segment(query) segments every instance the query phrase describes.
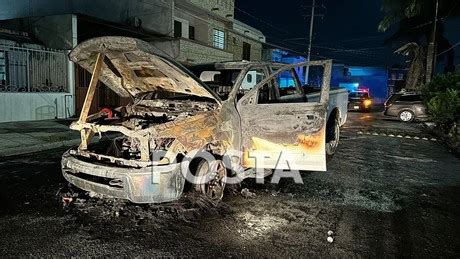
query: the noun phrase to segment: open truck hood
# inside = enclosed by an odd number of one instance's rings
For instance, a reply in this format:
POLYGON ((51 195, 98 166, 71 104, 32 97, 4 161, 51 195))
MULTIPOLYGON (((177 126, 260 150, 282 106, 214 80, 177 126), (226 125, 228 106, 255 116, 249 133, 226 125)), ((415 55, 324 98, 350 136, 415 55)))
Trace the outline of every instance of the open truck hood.
POLYGON ((205 85, 179 64, 158 54, 158 50, 150 44, 141 40, 127 37, 101 37, 86 41, 78 45, 70 54, 70 59, 91 73, 95 65, 98 53, 104 53, 106 57, 102 69, 101 75, 99 80, 109 87, 115 92, 122 97, 134 97, 140 94, 154 92, 164 92, 177 93, 197 96, 211 98, 220 103, 219 97, 205 85))

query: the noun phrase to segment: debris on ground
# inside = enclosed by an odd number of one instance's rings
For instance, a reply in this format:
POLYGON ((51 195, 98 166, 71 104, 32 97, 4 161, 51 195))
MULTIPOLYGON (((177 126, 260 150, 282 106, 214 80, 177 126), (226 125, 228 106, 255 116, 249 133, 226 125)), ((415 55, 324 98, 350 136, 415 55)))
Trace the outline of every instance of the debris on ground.
POLYGON ((78 196, 78 192, 75 191, 70 184, 68 184, 61 188, 60 188, 56 194, 56 196, 60 199, 60 203, 61 201, 63 207, 66 208, 70 206, 78 196))
POLYGON ((147 225, 152 228, 157 229, 163 226, 169 225, 173 222, 183 222, 190 223, 200 219, 202 216, 215 214, 220 215, 226 215, 231 212, 230 208, 222 202, 216 202, 198 193, 191 193, 183 196, 179 201, 162 204, 145 204, 143 205, 135 204, 125 200, 107 197, 101 198, 97 196, 92 198, 87 194, 87 199, 77 198, 74 202, 72 208, 75 208, 77 213, 81 215, 83 221, 97 221, 101 224, 105 224, 110 221, 113 224, 119 224, 131 226, 133 228, 143 225, 147 225))
POLYGON ((242 189, 241 193, 243 197, 248 198, 252 198, 256 197, 256 194, 250 191, 248 190, 250 189, 245 188, 243 189, 242 189))
POLYGON ((280 228, 287 225, 289 221, 283 218, 276 216, 268 214, 258 215, 246 211, 238 214, 236 216, 240 222, 242 222, 244 227, 243 227, 237 231, 240 235, 242 237, 246 239, 251 240, 255 238, 266 238, 270 236, 270 233, 276 232, 280 228))
POLYGON ((88 200, 81 198, 76 198, 74 204, 77 206, 81 206, 88 200))
POLYGON ((334 241, 334 237, 333 239, 334 232, 331 230, 330 229, 327 233, 328 237, 327 236, 327 240, 329 243, 333 243, 334 241))

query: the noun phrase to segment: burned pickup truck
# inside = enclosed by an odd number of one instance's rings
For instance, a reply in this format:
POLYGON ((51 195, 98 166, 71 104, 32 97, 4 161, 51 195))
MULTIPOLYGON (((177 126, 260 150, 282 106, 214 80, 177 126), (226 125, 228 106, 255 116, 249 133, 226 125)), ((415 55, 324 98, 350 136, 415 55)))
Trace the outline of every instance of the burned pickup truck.
POLYGON ((330 94, 331 61, 319 61, 290 65, 255 62, 231 62, 185 68, 171 59, 160 55, 152 45, 137 39, 122 37, 103 37, 86 41, 75 48, 70 54, 70 59, 93 74, 79 120, 71 125, 71 129, 81 132, 81 145, 64 153, 62 160, 62 172, 67 181, 84 190, 118 198, 127 199, 135 203, 158 203, 176 200, 182 195, 187 177, 183 164, 188 161, 186 172, 206 181, 194 181, 194 188, 213 199, 222 199, 227 177, 231 174, 240 174, 241 178, 254 177, 250 170, 255 168, 326 171, 326 158, 334 153, 339 141, 340 126, 345 123, 347 111, 347 92, 338 90, 330 94), (132 98, 128 105, 90 115, 89 111, 99 80, 122 97, 132 98), (322 87, 317 89, 303 85, 298 74, 306 66, 317 66, 323 70, 322 87), (213 155, 213 160, 196 158, 186 159, 201 152, 213 155), (108 133, 114 137, 109 141, 96 141, 98 136, 108 133), (289 163, 279 163, 280 156, 288 157, 289 163))

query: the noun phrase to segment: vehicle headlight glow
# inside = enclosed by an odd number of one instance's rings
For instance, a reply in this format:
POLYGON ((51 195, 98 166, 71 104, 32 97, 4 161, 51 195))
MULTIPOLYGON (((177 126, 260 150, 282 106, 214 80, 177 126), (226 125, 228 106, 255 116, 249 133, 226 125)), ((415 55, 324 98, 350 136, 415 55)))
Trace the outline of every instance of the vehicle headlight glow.
POLYGON ((364 105, 367 107, 371 106, 372 105, 372 101, 368 99, 364 101, 364 105))

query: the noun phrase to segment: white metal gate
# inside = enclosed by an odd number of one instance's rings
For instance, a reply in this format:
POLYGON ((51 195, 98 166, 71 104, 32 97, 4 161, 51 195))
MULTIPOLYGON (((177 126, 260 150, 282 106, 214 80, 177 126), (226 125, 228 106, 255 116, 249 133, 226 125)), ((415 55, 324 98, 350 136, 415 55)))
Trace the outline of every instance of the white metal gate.
POLYGON ((0 45, 0 92, 46 92, 50 93, 68 92, 68 78, 67 74, 68 58, 64 51, 52 50, 42 50, 19 47, 0 45))

